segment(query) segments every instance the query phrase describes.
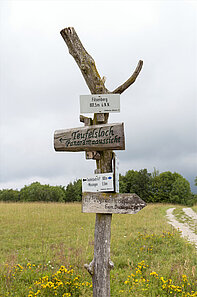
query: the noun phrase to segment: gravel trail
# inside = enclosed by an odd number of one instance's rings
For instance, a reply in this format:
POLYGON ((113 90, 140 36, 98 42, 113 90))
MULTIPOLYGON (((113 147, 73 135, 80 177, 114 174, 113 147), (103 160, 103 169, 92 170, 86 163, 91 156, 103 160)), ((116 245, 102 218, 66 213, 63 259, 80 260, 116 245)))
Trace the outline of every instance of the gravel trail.
MULTIPOLYGON (((170 224, 177 229, 179 229, 179 232, 180 230, 182 234, 181 235, 182 237, 186 237, 188 241, 195 244, 195 245, 197 249, 197 235, 191 230, 187 224, 180 223, 180 222, 176 220, 175 215, 174 217, 173 212, 175 208, 171 208, 167 210, 167 212, 166 216, 168 220, 169 225, 170 224)), ((189 209, 190 216, 193 215, 192 210, 191 208, 191 212, 189 209)), ((190 208, 186 208, 187 213, 188 211, 188 209, 190 208)), ((196 215, 196 213, 193 214, 196 215)), ((194 216, 195 218, 197 217, 195 216, 194 216)))
POLYGON ((190 208, 183 208, 183 210, 186 214, 186 215, 190 217, 194 220, 197 221, 197 213, 195 212, 190 208))

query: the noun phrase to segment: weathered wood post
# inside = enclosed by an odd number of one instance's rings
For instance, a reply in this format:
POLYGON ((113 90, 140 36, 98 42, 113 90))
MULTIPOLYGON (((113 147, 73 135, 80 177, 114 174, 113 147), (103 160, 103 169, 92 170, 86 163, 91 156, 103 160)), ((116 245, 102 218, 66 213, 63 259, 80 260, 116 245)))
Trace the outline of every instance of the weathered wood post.
MULTIPOLYGON (((120 194, 110 193, 106 194, 98 193, 84 193, 82 211, 85 212, 96 212, 94 248, 94 259, 89 265, 85 263, 85 267, 92 276, 93 284, 93 297, 110 297, 110 271, 113 267, 113 263, 110 259, 111 222, 112 217, 112 213, 135 213, 146 205, 136 194, 120 194), (92 203, 94 201, 92 209, 89 208, 92 203), (114 205, 107 206, 106 203, 114 205)), ((55 132, 55 137, 54 146, 57 151, 86 151, 86 158, 96 160, 97 168, 95 172, 96 174, 112 172, 112 157, 113 153, 112 149, 124 149, 124 132, 116 140, 121 143, 116 146, 108 143, 109 139, 103 142, 107 145, 99 145, 95 140, 93 145, 86 139, 91 127, 93 131, 91 135, 96 134, 97 126, 104 129, 107 127, 109 112, 100 113, 94 113, 93 119, 80 115, 80 121, 85 123, 85 127, 78 132, 80 128, 69 130, 60 130, 55 132)), ((140 60, 135 71, 129 79, 123 84, 112 92, 108 91, 104 84, 104 79, 101 78, 96 68, 94 60, 86 51, 73 28, 69 27, 64 29, 60 32, 68 47, 70 55, 72 55, 80 69, 85 80, 92 94, 120 94, 130 86, 136 79, 144 63, 140 60)), ((114 123, 110 128, 113 134, 117 126, 114 123)))

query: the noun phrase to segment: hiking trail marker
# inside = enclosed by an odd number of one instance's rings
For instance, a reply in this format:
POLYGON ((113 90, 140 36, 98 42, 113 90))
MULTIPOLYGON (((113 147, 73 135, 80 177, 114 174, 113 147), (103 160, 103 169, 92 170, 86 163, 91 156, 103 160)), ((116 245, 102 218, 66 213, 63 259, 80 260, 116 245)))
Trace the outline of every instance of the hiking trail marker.
POLYGON ((144 201, 135 194, 119 194, 118 175, 118 164, 117 159, 112 150, 125 150, 124 127, 124 123, 107 124, 109 113, 120 112, 120 94, 124 92, 130 85, 134 83, 142 68, 143 62, 140 60, 134 72, 127 81, 111 92, 105 87, 104 80, 100 77, 93 59, 86 51, 73 27, 69 27, 64 29, 60 32, 69 49, 69 53, 72 55, 79 67, 88 87, 92 95, 80 95, 80 113, 94 113, 94 117, 91 118, 80 115, 80 121, 84 123, 84 127, 60 130, 55 131, 54 138, 54 147, 56 151, 85 151, 86 155, 86 159, 91 159, 96 160, 97 169, 95 171, 95 175, 83 179, 82 212, 87 213, 96 213, 94 244, 94 257, 91 263, 84 265, 92 277, 93 287, 93 297, 110 297, 110 270, 115 266, 110 259, 111 221, 113 213, 130 214, 136 213, 142 209, 146 205, 144 201))
POLYGON ((105 94, 103 95, 80 95, 80 113, 113 113, 120 112, 120 95, 118 94, 105 94))
POLYGON ((97 151, 112 150, 110 149, 117 150, 125 150, 124 127, 124 123, 119 124, 115 123, 116 124, 111 124, 95 125, 76 128, 63 130, 59 130, 55 131, 54 140, 54 147, 56 151, 92 151, 99 150, 97 151))
POLYGON ((113 192, 114 190, 114 182, 113 173, 104 173, 100 174, 96 174, 90 177, 88 177, 82 178, 82 192, 113 192))

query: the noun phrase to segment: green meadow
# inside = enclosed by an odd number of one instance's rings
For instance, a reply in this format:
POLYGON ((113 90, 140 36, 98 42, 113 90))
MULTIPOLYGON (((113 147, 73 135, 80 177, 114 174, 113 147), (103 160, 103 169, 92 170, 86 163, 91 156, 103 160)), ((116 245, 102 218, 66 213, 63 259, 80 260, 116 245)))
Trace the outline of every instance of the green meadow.
MULTIPOLYGON (((91 278, 83 266, 93 259, 95 214, 81 214, 81 203, 75 203, 71 204, 59 203, 0 203, 0 296, 30 297, 37 296, 92 296, 92 287, 91 278)), ((165 215, 168 208, 177 206, 158 204, 150 204, 138 213, 134 215, 113 215, 112 219, 111 242, 111 258, 115 266, 111 273, 111 296, 138 296, 197 296, 197 255, 195 247, 188 243, 185 239, 181 238, 179 232, 174 230, 167 222, 165 215)), ((193 206, 193 210, 197 211, 197 207, 193 206)))

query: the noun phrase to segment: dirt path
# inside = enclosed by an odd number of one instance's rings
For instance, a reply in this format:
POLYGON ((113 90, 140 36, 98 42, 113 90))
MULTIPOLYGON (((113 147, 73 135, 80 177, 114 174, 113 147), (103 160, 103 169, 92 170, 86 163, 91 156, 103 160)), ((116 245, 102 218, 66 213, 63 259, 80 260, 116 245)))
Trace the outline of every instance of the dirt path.
POLYGON ((196 221, 197 219, 197 213, 195 212, 190 208, 183 208, 183 210, 186 214, 186 215, 190 217, 194 220, 196 221))
MULTIPOLYGON (((182 235, 180 236, 185 237, 186 237, 188 241, 195 244, 195 245, 197 249, 197 236, 190 228, 188 224, 184 223, 182 223, 176 220, 175 215, 174 217, 173 212, 175 208, 171 208, 167 210, 167 214, 166 214, 168 221, 168 223, 172 225, 174 228, 179 229, 180 232, 181 230, 182 235)), ((186 208, 182 210, 189 216, 196 220, 196 216, 197 216, 195 212, 190 208, 186 208)))

